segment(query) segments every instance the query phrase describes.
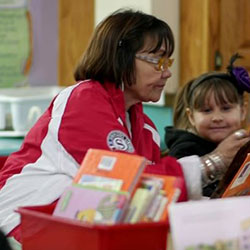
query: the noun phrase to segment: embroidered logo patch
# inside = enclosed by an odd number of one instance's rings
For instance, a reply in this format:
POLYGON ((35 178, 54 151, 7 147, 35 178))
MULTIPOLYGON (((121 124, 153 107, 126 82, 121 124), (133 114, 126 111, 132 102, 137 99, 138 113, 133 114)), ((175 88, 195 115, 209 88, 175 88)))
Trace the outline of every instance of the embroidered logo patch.
POLYGON ((110 132, 107 137, 107 143, 110 149, 113 150, 119 150, 129 152, 131 153, 135 151, 130 139, 129 139, 127 135, 121 131, 117 130, 114 130, 110 132))

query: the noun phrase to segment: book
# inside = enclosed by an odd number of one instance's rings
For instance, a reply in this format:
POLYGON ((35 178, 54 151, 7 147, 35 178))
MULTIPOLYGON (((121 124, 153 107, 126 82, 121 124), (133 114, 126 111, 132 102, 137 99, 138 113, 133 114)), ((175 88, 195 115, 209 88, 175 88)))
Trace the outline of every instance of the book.
POLYGON ((129 192, 131 194, 134 190, 146 165, 146 159, 140 156, 126 153, 109 151, 105 150, 95 149, 89 149, 86 154, 82 163, 72 183, 82 184, 84 183, 84 179, 86 179, 86 176, 97 176, 94 178, 98 178, 99 185, 103 185, 99 183, 103 181, 103 182, 107 183, 107 179, 103 179, 99 177, 108 178, 114 180, 112 181, 121 184, 120 190, 129 192))
POLYGON ((217 187, 213 193, 212 192, 211 198, 219 198, 232 196, 236 196, 249 195, 250 193, 250 182, 248 162, 250 162, 250 155, 249 157, 250 149, 250 142, 248 142, 242 147, 240 149, 235 156, 224 176, 220 181, 217 187))
POLYGON ((151 198, 150 192, 151 191, 145 188, 137 188, 133 196, 126 215, 124 222, 133 223, 139 222, 145 211, 146 210, 151 198))
POLYGON ((246 196, 239 197, 230 197, 226 199, 216 199, 200 200, 185 202, 174 203, 169 206, 169 220, 173 243, 173 249, 183 250, 200 249, 217 249, 238 250, 249 249, 250 245, 249 237, 250 235, 250 216, 249 212, 250 204, 250 197, 246 196))
POLYGON ((166 221, 168 214, 168 206, 171 202, 175 202, 179 200, 180 194, 183 187, 184 182, 180 180, 182 178, 171 176, 159 175, 143 173, 141 179, 130 204, 125 218, 125 222, 133 223, 141 221, 147 222, 148 221, 166 221))
POLYGON ((152 203, 151 203, 143 217, 143 221, 153 221, 156 216, 157 213, 160 209, 162 203, 162 199, 165 197, 160 193, 156 195, 152 203))
POLYGON ((134 223, 140 221, 146 221, 142 218, 144 218, 146 213, 148 213, 149 208, 153 206, 153 201, 157 196, 160 192, 163 187, 163 183, 162 179, 149 177, 142 174, 139 184, 132 198, 131 202, 129 206, 127 215, 125 219, 125 223, 126 222, 134 223))
POLYGON ((88 223, 113 224, 119 222, 122 218, 128 204, 129 198, 129 194, 126 192, 118 192, 91 187, 92 188, 84 187, 78 184, 74 184, 66 188, 59 200, 53 213, 53 215, 62 217, 67 218, 74 219, 88 223))
POLYGON ((156 214, 159 213, 158 211, 162 205, 162 201, 165 196, 165 191, 163 195, 163 189, 164 183, 163 179, 159 178, 151 177, 153 176, 148 176, 143 174, 141 180, 141 186, 149 190, 149 194, 150 194, 148 202, 146 209, 145 209, 142 217, 141 218, 142 221, 150 221, 152 217, 152 220, 156 214))
POLYGON ((148 214, 145 214, 145 218, 143 218, 147 220, 158 221, 165 221, 168 217, 168 208, 171 203, 174 203, 179 201, 180 199, 181 193, 184 188, 184 182, 182 178, 174 176, 160 175, 143 173, 145 174, 142 175, 144 178, 159 179, 162 181, 163 185, 160 193, 159 193, 162 197, 158 208, 153 216, 148 214))
POLYGON ((246 158, 245 160, 237 172, 233 179, 225 190, 222 195, 222 198, 233 196, 237 196, 250 195, 250 153, 248 153, 246 158))
POLYGON ((154 214, 153 221, 157 222, 161 220, 162 216, 163 215, 165 210, 167 210, 167 208, 168 198, 165 196, 163 196, 160 203, 155 215, 154 214))

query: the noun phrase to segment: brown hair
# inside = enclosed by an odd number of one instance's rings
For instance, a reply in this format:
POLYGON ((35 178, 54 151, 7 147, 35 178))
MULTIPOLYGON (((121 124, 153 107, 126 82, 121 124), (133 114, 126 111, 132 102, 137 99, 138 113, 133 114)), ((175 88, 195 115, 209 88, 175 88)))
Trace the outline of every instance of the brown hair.
POLYGON ((194 79, 188 82, 179 89, 176 95, 173 106, 173 124, 175 128, 179 129, 183 129, 185 130, 190 128, 191 127, 192 127, 190 123, 186 112, 186 108, 188 107, 188 101, 189 91, 190 87, 194 80, 194 79))
POLYGON ((243 95, 239 93, 233 83, 229 80, 224 78, 218 77, 214 76, 216 77, 208 77, 210 78, 204 80, 200 83, 192 90, 189 93, 188 103, 188 107, 192 110, 194 109, 199 110, 206 105, 207 96, 208 97, 212 94, 214 94, 215 100, 217 104, 234 103, 238 103, 242 106, 244 101, 243 99, 243 95))
POLYGON ((74 76, 76 81, 90 79, 96 80, 102 83, 105 81, 114 82, 118 88, 123 81, 130 85, 135 82, 135 55, 139 50, 143 48, 146 38, 153 38, 154 43, 150 49, 150 53, 154 53, 160 49, 163 42, 166 47, 166 55, 170 57, 174 49, 174 41, 173 34, 167 23, 151 15, 138 11, 120 9, 109 16, 98 25, 93 35, 88 47, 76 69, 74 76))

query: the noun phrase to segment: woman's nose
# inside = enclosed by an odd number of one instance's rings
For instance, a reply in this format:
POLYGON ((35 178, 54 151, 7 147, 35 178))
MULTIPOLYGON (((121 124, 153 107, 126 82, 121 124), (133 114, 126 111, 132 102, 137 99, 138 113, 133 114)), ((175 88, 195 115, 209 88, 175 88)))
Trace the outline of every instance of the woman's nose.
POLYGON ((167 69, 162 71, 162 78, 170 78, 172 75, 171 71, 168 69, 170 68, 167 69))

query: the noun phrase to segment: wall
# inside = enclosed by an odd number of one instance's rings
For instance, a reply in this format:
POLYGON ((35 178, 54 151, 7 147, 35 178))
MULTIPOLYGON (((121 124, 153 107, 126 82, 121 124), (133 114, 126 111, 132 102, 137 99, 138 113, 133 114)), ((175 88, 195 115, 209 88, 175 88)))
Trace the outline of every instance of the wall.
POLYGON ((38 85, 57 85, 58 83, 57 69, 58 47, 58 34, 57 11, 57 0, 31 0, 29 8, 31 13, 32 22, 33 30, 33 55, 32 64, 29 76, 29 84, 33 86, 38 85))
POLYGON ((160 144, 162 150, 166 149, 166 146, 164 140, 165 130, 163 129, 167 126, 171 126, 172 124, 172 108, 166 107, 157 106, 149 105, 144 105, 144 111, 150 118, 154 123, 157 128, 158 131, 161 139, 160 144))
POLYGON ((174 64, 171 68, 172 72, 172 77, 168 80, 166 89, 165 90, 166 93, 176 93, 177 90, 179 85, 179 76, 180 72, 179 67, 180 62, 179 57, 179 39, 180 41, 179 32, 179 19, 180 15, 179 13, 180 5, 180 1, 178 0, 158 0, 156 1, 152 0, 152 13, 161 19, 167 22, 171 28, 173 32, 175 40, 175 50, 173 56, 174 60, 174 64))
POLYGON ((143 11, 147 13, 151 13, 152 9, 151 2, 151 0, 136 0, 138 1, 130 0, 115 0, 117 1, 109 0, 104 0, 106 1, 100 0, 95 0, 95 25, 97 25, 101 20, 112 12, 120 8, 126 7, 131 8, 137 9, 143 11))

